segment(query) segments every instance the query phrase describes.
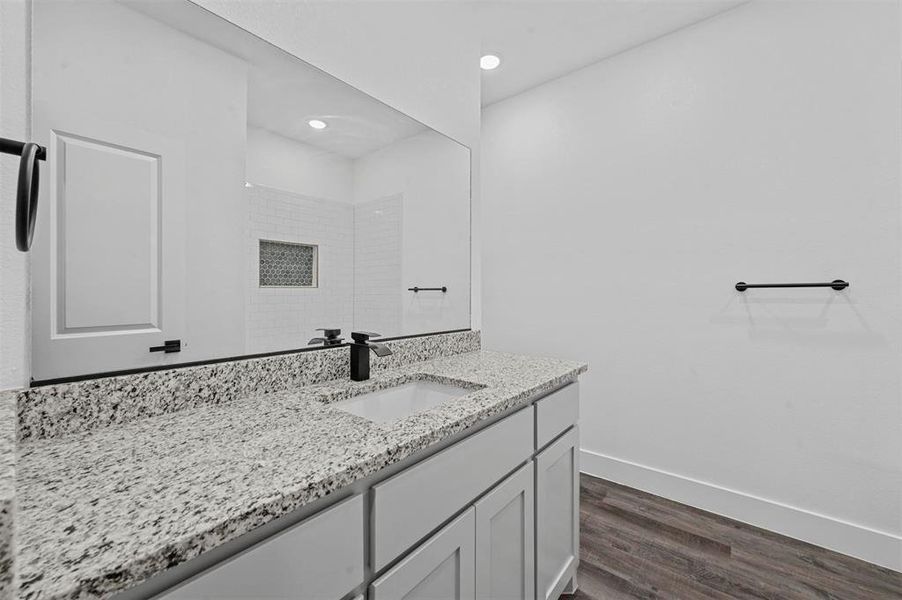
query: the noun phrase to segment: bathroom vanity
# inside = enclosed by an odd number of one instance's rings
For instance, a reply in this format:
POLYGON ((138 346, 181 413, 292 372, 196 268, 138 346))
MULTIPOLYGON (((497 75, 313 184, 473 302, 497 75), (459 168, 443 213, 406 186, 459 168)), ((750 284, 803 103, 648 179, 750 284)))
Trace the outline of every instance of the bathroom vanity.
MULTIPOLYGON (((580 363, 483 351, 471 326, 470 149, 190 1, 108 0, 74 3, 35 0, 29 26, 33 138, 46 151, 31 257, 31 387, 0 397, 0 409, 16 412, 14 450, 0 454, 0 564, 13 563, 22 600, 99 598, 369 600, 404 598, 521 598, 547 600, 575 587, 578 549, 578 377, 587 367, 580 363)), ((0 577, 0 599, 10 585, 0 577)))
POLYGON ((573 586, 578 558, 578 383, 571 383, 485 426, 473 426, 462 439, 425 458, 411 457, 400 471, 390 476, 380 474, 364 484, 352 486, 352 495, 250 548, 244 553, 160 597, 175 600, 206 598, 341 598, 368 582, 370 600, 405 598, 557 598, 566 585, 573 586))
MULTIPOLYGON (((252 395, 217 406, 202 406, 56 438, 31 440, 21 445, 18 464, 21 598, 166 598, 170 600, 213 598, 370 598, 554 598, 574 587, 578 556, 578 378, 585 364, 483 351, 473 351, 377 370, 369 381, 335 380, 279 392, 252 395), (346 405, 411 385, 446 386, 464 390, 422 411, 415 402, 405 414, 380 423, 357 415, 346 405)), ((337 353, 347 361, 347 347, 313 354, 337 353)), ((391 344, 403 356, 403 340, 391 344)), ((57 399, 72 391, 56 390, 57 399)))

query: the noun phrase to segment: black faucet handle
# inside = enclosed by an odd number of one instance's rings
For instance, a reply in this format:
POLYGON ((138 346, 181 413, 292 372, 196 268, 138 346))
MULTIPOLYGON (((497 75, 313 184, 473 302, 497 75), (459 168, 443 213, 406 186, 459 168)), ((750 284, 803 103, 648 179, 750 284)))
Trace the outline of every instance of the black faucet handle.
POLYGON ((334 338, 338 337, 341 333, 341 329, 337 328, 317 328, 316 331, 322 331, 325 338, 334 338))
POLYGON ((366 343, 370 338, 379 337, 381 336, 381 334, 372 332, 352 332, 351 336, 354 341, 360 343, 366 343))

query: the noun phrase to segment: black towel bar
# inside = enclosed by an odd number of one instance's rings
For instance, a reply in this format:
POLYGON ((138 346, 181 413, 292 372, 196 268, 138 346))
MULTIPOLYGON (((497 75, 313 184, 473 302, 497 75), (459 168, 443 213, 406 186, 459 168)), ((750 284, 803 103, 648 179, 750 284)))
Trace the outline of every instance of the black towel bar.
POLYGON ((448 291, 446 286, 438 287, 433 287, 429 288, 421 287, 413 286, 415 287, 408 288, 408 291, 412 291, 415 293, 422 291, 440 291, 444 293, 448 291))
MULTIPOLYGON (((0 138, 0 153, 15 155, 21 156, 26 142, 22 142, 4 138, 0 138)), ((44 161, 46 160, 46 148, 39 146, 35 157, 39 160, 44 161)))
POLYGON ((847 288, 850 284, 843 280, 838 279, 831 282, 799 283, 777 283, 749 284, 741 281, 735 284, 735 289, 741 292, 751 288, 800 288, 823 287, 829 287, 838 291, 847 288))

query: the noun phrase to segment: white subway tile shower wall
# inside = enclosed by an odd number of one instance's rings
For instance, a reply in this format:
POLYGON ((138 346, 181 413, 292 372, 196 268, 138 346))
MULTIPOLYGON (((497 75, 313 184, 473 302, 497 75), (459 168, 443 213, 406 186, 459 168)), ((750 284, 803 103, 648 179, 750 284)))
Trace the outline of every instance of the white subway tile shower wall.
POLYGON ((400 194, 354 205, 354 236, 355 242, 354 261, 354 327, 387 335, 396 335, 402 332, 401 300, 402 280, 402 215, 403 199, 400 194))
POLYGON ((245 189, 248 200, 248 262, 246 320, 247 352, 254 353, 290 349, 303 347, 319 327, 339 327, 348 331, 352 326, 354 281, 353 252, 354 212, 351 204, 315 198, 252 184, 245 189), (318 245, 318 284, 316 288, 290 287, 260 287, 258 248, 261 239, 303 244, 318 245))

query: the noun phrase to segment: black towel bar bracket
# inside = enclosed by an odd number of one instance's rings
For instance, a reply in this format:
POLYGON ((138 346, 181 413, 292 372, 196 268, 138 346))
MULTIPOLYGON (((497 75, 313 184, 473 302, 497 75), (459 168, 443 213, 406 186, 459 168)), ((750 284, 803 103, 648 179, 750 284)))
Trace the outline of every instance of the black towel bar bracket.
POLYGON ((777 283, 749 284, 741 281, 735 284, 735 290, 742 292, 748 289, 755 288, 802 288, 829 287, 837 291, 847 288, 850 284, 843 280, 838 279, 831 282, 797 283, 777 283))
POLYGON ((46 148, 31 142, 21 142, 0 137, 0 153, 20 156, 17 190, 16 213, 16 244, 19 251, 26 252, 30 249, 32 243, 37 213, 39 185, 39 170, 38 161, 46 161, 47 153, 46 148))
POLYGON ((413 291, 411 292, 417 293, 421 291, 440 291, 444 293, 448 291, 446 286, 438 287, 430 287, 430 288, 414 286, 415 287, 408 288, 408 291, 413 291))

